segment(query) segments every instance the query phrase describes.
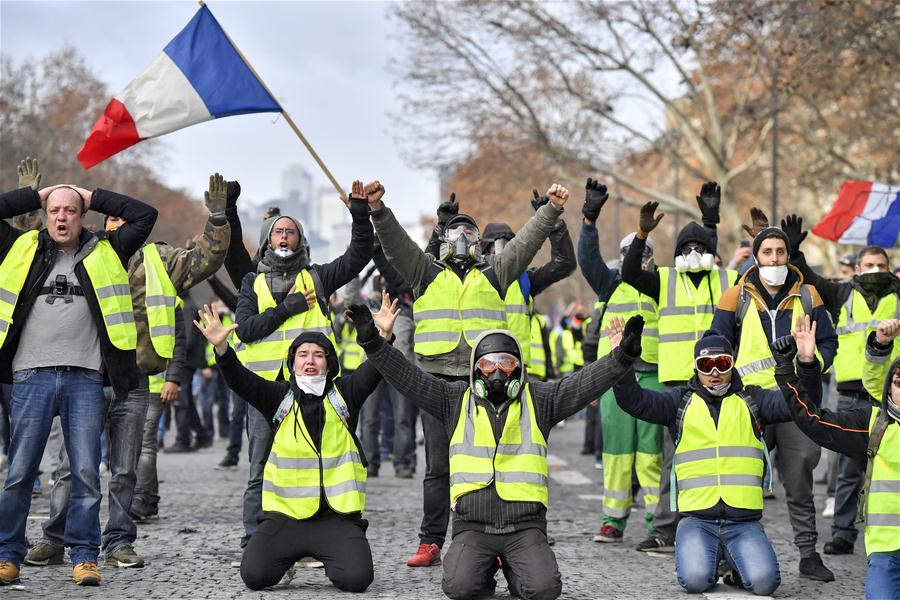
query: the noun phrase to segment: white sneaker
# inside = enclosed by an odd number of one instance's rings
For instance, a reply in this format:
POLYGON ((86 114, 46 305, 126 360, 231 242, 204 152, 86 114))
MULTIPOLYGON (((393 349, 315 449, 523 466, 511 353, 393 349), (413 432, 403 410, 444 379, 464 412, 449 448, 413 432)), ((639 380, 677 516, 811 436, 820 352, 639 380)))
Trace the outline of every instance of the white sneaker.
POLYGON ((834 517, 835 497, 828 497, 826 500, 825 506, 821 514, 824 517, 834 517))
POLYGON ((324 568, 324 563, 315 559, 312 557, 304 557, 296 562, 295 565, 296 567, 305 568, 324 568))

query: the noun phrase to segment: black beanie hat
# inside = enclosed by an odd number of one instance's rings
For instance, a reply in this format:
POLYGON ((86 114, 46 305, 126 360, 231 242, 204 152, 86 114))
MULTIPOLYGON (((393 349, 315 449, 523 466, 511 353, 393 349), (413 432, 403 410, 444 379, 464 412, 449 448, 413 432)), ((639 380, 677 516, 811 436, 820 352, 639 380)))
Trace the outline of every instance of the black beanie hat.
POLYGON ((767 227, 759 232, 754 238, 752 244, 752 254, 755 259, 763 240, 775 237, 782 239, 785 243, 786 248, 788 253, 792 252, 789 238, 783 230, 777 227, 767 227))
POLYGON ((726 354, 734 356, 733 348, 728 339, 720 335, 709 333, 696 342, 694 350, 694 359, 703 356, 710 356, 726 354))

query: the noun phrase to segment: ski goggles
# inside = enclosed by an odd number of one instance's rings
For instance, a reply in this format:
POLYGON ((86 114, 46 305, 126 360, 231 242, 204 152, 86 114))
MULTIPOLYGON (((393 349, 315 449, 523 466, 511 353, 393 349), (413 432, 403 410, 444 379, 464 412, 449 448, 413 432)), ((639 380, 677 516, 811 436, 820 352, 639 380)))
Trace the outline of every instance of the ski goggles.
POLYGON ((711 375, 714 370, 721 374, 727 373, 733 368, 734 360, 732 356, 728 354, 704 356, 695 358, 694 363, 695 369, 700 373, 706 375, 711 375))
POLYGON ((468 224, 461 224, 446 230, 445 234, 447 241, 453 242, 457 240, 464 233, 469 240, 475 240, 479 239, 478 229, 468 224))
POLYGON ((514 356, 508 353, 502 352, 496 352, 483 355, 476 362, 476 366, 484 375, 489 375, 499 369, 508 375, 512 374, 520 364, 518 359, 514 356))

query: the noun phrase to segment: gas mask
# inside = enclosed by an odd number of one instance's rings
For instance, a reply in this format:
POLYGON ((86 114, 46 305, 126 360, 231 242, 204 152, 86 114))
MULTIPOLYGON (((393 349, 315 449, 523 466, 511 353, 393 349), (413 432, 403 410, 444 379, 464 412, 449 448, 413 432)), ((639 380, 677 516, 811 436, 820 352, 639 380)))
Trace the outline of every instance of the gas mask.
POLYGON ((774 286, 780 286, 784 284, 789 270, 787 265, 775 265, 771 266, 759 266, 758 268, 761 279, 767 284, 774 286))
POLYGON ((704 245, 692 242, 685 245, 680 255, 675 257, 675 268, 678 273, 708 271, 712 269, 715 263, 715 257, 709 253, 704 245))
POLYGON ((476 227, 468 223, 461 223, 444 231, 444 240, 441 244, 440 253, 442 259, 459 263, 463 263, 472 260, 477 262, 481 257, 481 251, 479 241, 479 233, 476 227))
POLYGON ((501 403, 507 400, 517 398, 521 389, 521 365, 519 359, 507 352, 493 352, 480 357, 476 362, 474 377, 474 393, 479 397, 487 399, 495 403, 501 403))
POLYGON ((494 254, 500 254, 508 243, 508 241, 504 238, 498 238, 493 243, 494 254))

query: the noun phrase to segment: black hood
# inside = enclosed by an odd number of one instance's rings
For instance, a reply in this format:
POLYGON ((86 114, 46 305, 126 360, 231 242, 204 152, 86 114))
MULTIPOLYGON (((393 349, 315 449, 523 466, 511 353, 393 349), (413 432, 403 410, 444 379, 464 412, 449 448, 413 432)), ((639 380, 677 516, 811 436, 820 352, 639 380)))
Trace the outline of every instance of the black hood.
POLYGON ((488 223, 484 230, 481 242, 481 248, 483 253, 486 253, 488 247, 500 238, 510 242, 515 236, 515 234, 507 224, 501 223, 488 223))
POLYGON ((319 332, 315 332, 307 331, 298 336, 291 345, 288 352, 287 360, 287 364, 291 374, 292 386, 295 379, 293 371, 294 356, 298 347, 304 343, 310 342, 318 345, 325 349, 328 369, 326 377, 327 381, 326 389, 330 386, 333 380, 339 373, 339 362, 337 354, 333 345, 327 336, 319 332))
POLYGON ((690 242, 696 242, 704 244, 709 252, 711 252, 712 245, 709 231, 701 225, 692 221, 680 230, 677 236, 674 256, 678 256, 682 254, 683 247, 690 242))

